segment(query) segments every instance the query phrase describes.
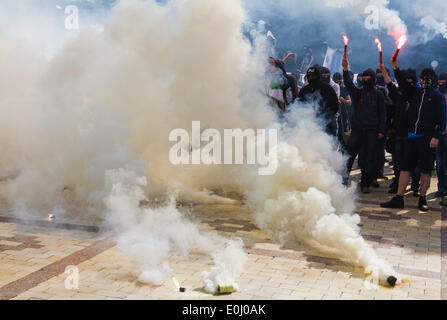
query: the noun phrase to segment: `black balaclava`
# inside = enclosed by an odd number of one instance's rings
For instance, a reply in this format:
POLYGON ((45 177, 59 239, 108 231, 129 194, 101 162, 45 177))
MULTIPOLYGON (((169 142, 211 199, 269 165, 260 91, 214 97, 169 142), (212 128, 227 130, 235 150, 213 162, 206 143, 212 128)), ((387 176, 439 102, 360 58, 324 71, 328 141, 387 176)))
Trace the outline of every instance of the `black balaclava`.
POLYGON ((418 81, 415 70, 413 69, 410 69, 406 70, 402 70, 402 72, 404 79, 408 82, 414 87, 416 86, 418 81), (413 80, 411 82, 407 81, 409 80, 413 80))
POLYGON ((331 73, 330 69, 329 69, 326 67, 321 67, 320 71, 321 81, 327 84, 329 84, 331 79, 330 75, 331 73), (323 77, 323 74, 329 74, 329 76, 327 77, 323 77))
POLYGON ((384 78, 383 73, 380 69, 377 69, 376 72, 376 84, 380 86, 384 86, 383 87, 386 85, 385 82, 384 78))
POLYGON ((317 88, 320 84, 320 73, 318 68, 316 67, 312 67, 310 68, 309 68, 306 74, 306 77, 308 82, 312 87, 317 88))
POLYGON ((343 78, 341 74, 337 72, 337 74, 336 72, 333 76, 333 81, 340 85, 341 86, 343 78))
POLYGON ((370 91, 374 89, 376 81, 376 73, 371 69, 367 69, 367 70, 363 72, 363 84, 364 88, 370 91), (365 75, 366 76, 370 76, 372 78, 368 80, 364 80, 365 75))
POLYGON ((439 89, 444 95, 447 94, 447 72, 446 72, 439 74, 439 81, 444 81, 444 83, 439 85, 439 89))
POLYGON ((421 83, 422 88, 426 89, 430 89, 434 87, 435 87, 436 81, 436 75, 433 69, 431 68, 427 68, 423 70, 422 71, 420 75, 421 83))

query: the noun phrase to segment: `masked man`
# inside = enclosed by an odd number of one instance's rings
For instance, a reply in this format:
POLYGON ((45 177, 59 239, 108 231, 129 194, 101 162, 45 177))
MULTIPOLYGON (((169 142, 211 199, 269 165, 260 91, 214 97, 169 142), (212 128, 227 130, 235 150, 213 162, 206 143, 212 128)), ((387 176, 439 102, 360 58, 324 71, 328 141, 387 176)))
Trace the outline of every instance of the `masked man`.
POLYGON ((411 172, 417 167, 421 173, 421 185, 420 196, 418 206, 419 210, 426 212, 429 208, 426 199, 426 193, 430 186, 431 174, 433 168, 440 137, 445 128, 445 99, 435 88, 435 83, 436 75, 433 69, 425 69, 421 72, 420 77, 421 88, 409 84, 400 70, 398 66, 397 59, 392 58, 391 61, 399 86, 402 90, 406 99, 410 104, 408 111, 408 134, 407 138, 404 142, 404 154, 402 160, 402 166, 400 174, 398 192, 396 196, 389 201, 381 204, 382 208, 391 208, 404 209, 404 196, 409 180, 411 172))
POLYGON ((333 89, 329 84, 322 82, 319 70, 317 67, 310 67, 306 73, 306 77, 308 84, 301 89, 298 96, 300 101, 310 103, 315 102, 317 109, 317 116, 322 117, 327 124, 325 130, 330 135, 337 137, 337 126, 336 117, 338 112, 339 106, 337 95, 333 89))
POLYGON ((376 73, 371 69, 366 70, 362 75, 363 88, 361 89, 355 86, 349 74, 348 61, 344 58, 342 65, 344 70, 343 75, 344 83, 351 97, 354 110, 353 118, 351 124, 352 130, 347 149, 350 157, 347 164, 347 173, 349 177, 355 157, 358 153, 361 172, 361 191, 364 193, 370 193, 370 187, 375 177, 376 163, 375 150, 379 139, 384 139, 385 135, 386 117, 385 101, 382 93, 376 89, 376 73))

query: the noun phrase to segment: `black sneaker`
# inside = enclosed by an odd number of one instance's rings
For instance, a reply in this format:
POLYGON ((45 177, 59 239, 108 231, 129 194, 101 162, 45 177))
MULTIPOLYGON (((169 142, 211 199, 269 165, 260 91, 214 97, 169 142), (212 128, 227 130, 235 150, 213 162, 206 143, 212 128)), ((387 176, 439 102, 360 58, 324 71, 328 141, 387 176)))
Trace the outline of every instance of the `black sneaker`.
POLYGON ((390 201, 383 203, 382 203, 379 205, 383 208, 398 209, 404 209, 404 201, 403 197, 397 195, 390 200, 390 201))
POLYGON ((376 188, 380 188, 380 186, 376 179, 374 179, 371 184, 372 187, 376 188))
POLYGON ((371 192, 369 188, 370 187, 361 187, 361 192, 364 194, 370 194, 371 192))
POLYGON ((426 199, 426 197, 422 197, 422 195, 419 199, 418 208, 421 211, 425 212, 429 211, 429 209, 426 199))
POLYGON ((415 190, 413 192, 413 197, 417 198, 421 196, 420 195, 419 191, 415 190))

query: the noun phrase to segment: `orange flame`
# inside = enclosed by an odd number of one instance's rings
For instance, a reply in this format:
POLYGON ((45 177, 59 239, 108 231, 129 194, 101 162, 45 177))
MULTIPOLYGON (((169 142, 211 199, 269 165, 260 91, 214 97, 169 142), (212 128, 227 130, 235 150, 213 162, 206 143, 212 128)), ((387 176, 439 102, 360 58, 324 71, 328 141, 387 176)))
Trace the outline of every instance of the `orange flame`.
POLYGON ((377 39, 376 37, 375 42, 377 45, 379 52, 382 52, 382 44, 378 38, 377 39))
POLYGON ((343 38, 345 46, 347 46, 349 41, 349 39, 345 33, 343 33, 343 38))
POLYGON ((407 41, 407 37, 404 35, 402 36, 401 36, 397 42, 397 47, 399 50, 405 45, 407 41))

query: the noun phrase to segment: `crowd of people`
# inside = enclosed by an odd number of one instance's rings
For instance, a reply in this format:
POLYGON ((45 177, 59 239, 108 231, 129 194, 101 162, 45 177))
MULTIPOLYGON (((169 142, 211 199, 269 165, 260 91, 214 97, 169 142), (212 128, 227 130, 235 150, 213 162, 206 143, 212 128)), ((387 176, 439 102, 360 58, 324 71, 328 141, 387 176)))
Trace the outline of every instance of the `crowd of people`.
POLYGON ((297 74, 285 72, 285 62, 295 55, 290 53, 283 59, 269 58, 269 85, 267 93, 274 105, 278 107, 282 117, 286 116, 289 109, 294 107, 296 101, 312 103, 316 108, 317 115, 324 120, 326 133, 333 136, 340 149, 347 157, 346 172, 343 182, 347 187, 354 162, 357 157, 361 173, 360 189, 362 193, 369 194, 372 188, 380 188, 378 180, 387 179, 384 174, 387 153, 391 154, 391 162, 394 172, 394 178, 389 186, 389 194, 396 194, 391 200, 380 204, 385 208, 404 209, 404 196, 411 179, 411 189, 414 196, 419 198, 418 209, 425 212, 429 210, 426 197, 435 168, 438 180, 438 190, 434 196, 441 198, 447 195, 447 112, 446 108, 447 94, 447 72, 438 75, 431 67, 421 71, 419 78, 415 69, 400 70, 396 56, 391 59, 393 73, 381 63, 376 71, 368 69, 356 76, 350 69, 347 59, 342 60, 343 74, 337 73, 332 75, 328 68, 317 65, 307 68, 303 84, 297 74))

